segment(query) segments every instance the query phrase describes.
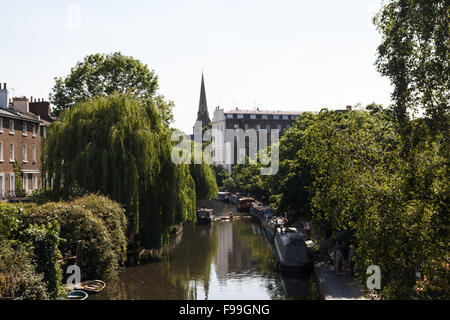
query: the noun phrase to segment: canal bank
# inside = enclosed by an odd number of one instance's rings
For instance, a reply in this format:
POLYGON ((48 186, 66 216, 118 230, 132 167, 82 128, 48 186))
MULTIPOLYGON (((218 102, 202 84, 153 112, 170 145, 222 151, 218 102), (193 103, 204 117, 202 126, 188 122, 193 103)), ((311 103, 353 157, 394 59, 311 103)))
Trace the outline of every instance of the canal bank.
POLYGON ((320 297, 323 300, 367 300, 364 295, 364 293, 359 284, 352 276, 348 275, 337 276, 330 273, 329 263, 324 262, 314 262, 314 273, 320 297))

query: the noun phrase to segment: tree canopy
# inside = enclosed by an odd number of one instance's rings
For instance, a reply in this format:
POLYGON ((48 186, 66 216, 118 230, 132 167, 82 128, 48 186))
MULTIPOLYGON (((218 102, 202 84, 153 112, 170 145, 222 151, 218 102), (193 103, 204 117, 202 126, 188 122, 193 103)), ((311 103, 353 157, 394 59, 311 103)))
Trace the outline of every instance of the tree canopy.
POLYGON ((174 165, 171 160, 172 143, 170 139, 170 131, 164 124, 154 102, 150 99, 139 100, 130 94, 121 94, 115 93, 107 97, 92 98, 76 104, 75 108, 62 112, 60 121, 52 124, 43 148, 43 176, 47 176, 54 192, 66 197, 74 187, 80 187, 90 192, 99 191, 123 205, 126 209, 129 225, 128 233, 131 239, 148 248, 159 248, 167 238, 170 227, 186 220, 195 221, 195 186, 187 165, 174 165))
MULTIPOLYGON (((61 77, 55 78, 55 84, 50 95, 50 101, 55 107, 53 111, 58 115, 62 110, 73 108, 76 103, 92 97, 105 96, 111 95, 115 92, 120 93, 128 93, 137 98, 147 98, 154 97, 158 88, 158 79, 154 72, 149 70, 147 66, 143 64, 138 60, 132 57, 123 55, 119 52, 109 54, 94 54, 86 56, 83 61, 78 62, 71 70, 70 74, 65 77, 61 77)), ((167 108, 159 102, 157 106, 167 108)), ((169 110, 171 106, 169 103, 169 110)))

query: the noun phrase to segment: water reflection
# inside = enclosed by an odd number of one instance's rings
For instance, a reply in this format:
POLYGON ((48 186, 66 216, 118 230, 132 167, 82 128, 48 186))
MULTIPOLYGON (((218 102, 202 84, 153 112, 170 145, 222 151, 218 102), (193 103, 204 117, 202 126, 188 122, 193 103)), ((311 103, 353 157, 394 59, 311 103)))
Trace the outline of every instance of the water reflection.
MULTIPOLYGON (((235 221, 217 221, 210 225, 199 225, 185 224, 183 231, 172 243, 171 247, 161 261, 124 269, 119 273, 119 277, 116 281, 112 281, 102 293, 90 297, 90 299, 142 299, 146 300, 195 299, 223 299, 227 300, 250 299, 266 299, 311 298, 311 273, 293 277, 281 276, 278 272, 270 243, 264 236, 264 232, 257 222, 247 218, 235 221)), ((216 215, 238 214, 234 206, 230 204, 214 201, 200 204, 202 206, 214 207, 216 215)))

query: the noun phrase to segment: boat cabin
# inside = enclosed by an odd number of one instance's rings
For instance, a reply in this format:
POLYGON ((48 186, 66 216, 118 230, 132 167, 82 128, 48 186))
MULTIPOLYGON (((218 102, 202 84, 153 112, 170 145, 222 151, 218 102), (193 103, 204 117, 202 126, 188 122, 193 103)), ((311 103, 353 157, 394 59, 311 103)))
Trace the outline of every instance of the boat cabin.
POLYGON ((243 197, 238 200, 237 207, 238 211, 245 211, 249 212, 252 206, 255 201, 255 199, 248 197, 243 197))
POLYGON ((205 224, 214 221, 214 213, 213 209, 210 209, 202 208, 197 210, 197 224, 205 224))

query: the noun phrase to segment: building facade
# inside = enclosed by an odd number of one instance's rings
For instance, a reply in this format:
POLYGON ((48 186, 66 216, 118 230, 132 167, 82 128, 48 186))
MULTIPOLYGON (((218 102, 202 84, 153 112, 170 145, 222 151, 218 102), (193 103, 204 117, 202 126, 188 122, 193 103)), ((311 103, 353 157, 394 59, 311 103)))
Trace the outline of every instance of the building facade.
POLYGON ((35 101, 24 97, 9 99, 5 82, 0 90, 0 200, 8 200, 25 196, 42 185, 41 172, 41 152, 42 140, 47 136, 47 128, 54 119, 50 114, 50 103, 42 100, 35 101), (20 174, 23 182, 22 188, 19 190, 16 183, 17 178, 16 174, 20 174))
POLYGON ((256 150, 262 149, 266 146, 270 146, 273 140, 272 134, 277 133, 280 138, 292 125, 292 124, 302 112, 298 111, 274 111, 255 109, 257 110, 242 110, 237 108, 226 112, 222 109, 217 107, 214 112, 212 124, 213 156, 213 163, 216 165, 221 165, 230 170, 232 166, 245 156, 250 157, 255 157, 255 152, 254 148, 250 148, 250 139, 255 139, 250 133, 256 133, 256 142, 255 144, 256 150), (239 147, 239 138, 246 140, 241 142, 243 147, 239 147), (239 132, 245 137, 240 136, 239 132), (259 140, 266 139, 266 141, 259 140))

